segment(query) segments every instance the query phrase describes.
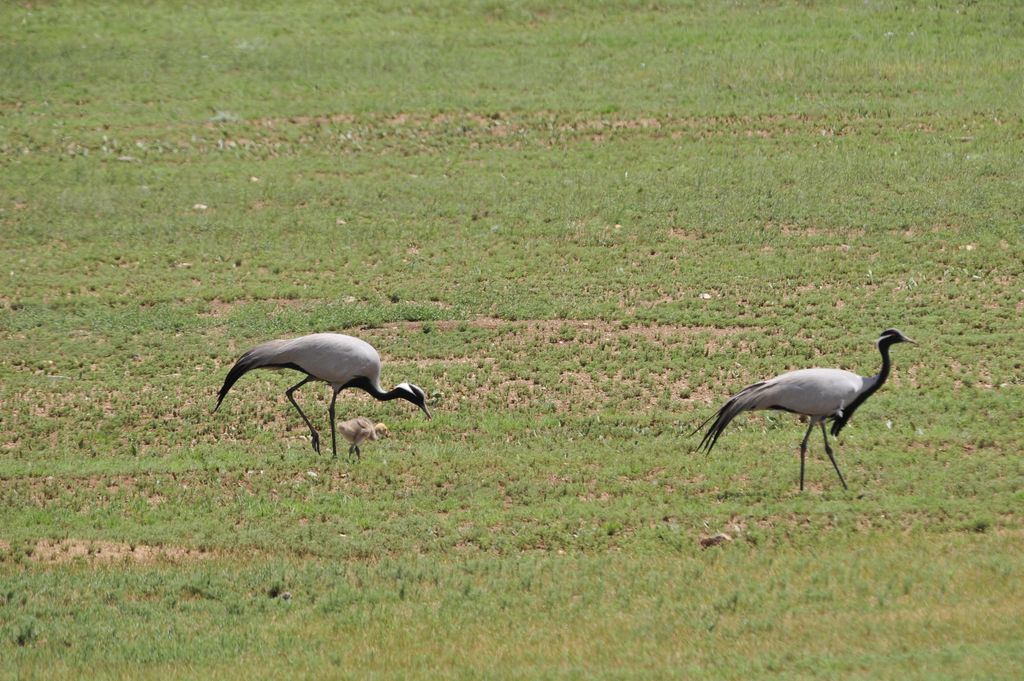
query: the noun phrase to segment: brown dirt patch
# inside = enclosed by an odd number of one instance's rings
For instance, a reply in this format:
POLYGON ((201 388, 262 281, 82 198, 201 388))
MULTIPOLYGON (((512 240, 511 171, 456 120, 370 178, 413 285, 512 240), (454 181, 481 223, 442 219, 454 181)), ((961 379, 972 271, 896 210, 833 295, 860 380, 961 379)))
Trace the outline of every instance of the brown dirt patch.
POLYGON ((697 241, 701 239, 701 234, 695 231, 679 228, 669 228, 669 234, 672 238, 683 241, 697 241))
MULTIPOLYGON (((464 326, 471 328, 494 329, 507 328, 511 333, 527 335, 538 340, 547 340, 568 330, 597 332, 602 340, 614 339, 624 336, 640 336, 653 340, 665 340, 681 337, 691 337, 703 334, 709 334, 716 337, 728 336, 757 331, 756 327, 718 327, 664 324, 649 324, 627 323, 604 320, 575 320, 569 319, 509 321, 490 317, 481 317, 468 320, 450 320, 426 322, 439 331, 452 331, 464 326)), ((387 337, 405 335, 410 332, 422 331, 425 322, 397 322, 381 326, 387 337)), ((564 342, 580 343, 580 337, 574 337, 564 342)))
MULTIPOLYGON (((345 123, 349 124, 355 122, 356 118, 350 114, 337 113, 314 116, 268 117, 254 120, 250 122, 260 127, 273 129, 292 126, 317 126, 331 124, 345 123)), ((204 127, 211 128, 217 127, 216 123, 210 122, 204 127)))
MULTIPOLYGON (((33 562, 55 565, 65 564, 79 560, 92 563, 126 562, 147 564, 161 562, 184 562, 209 559, 217 556, 216 552, 186 547, 134 544, 101 540, 90 540, 70 539, 56 540, 40 539, 26 553, 26 557, 33 562)), ((0 542, 0 550, 9 551, 12 547, 6 542, 0 542)))
MULTIPOLYGON (((807 238, 824 237, 841 239, 845 241, 862 238, 867 234, 865 229, 856 227, 842 228, 827 228, 811 225, 801 225, 784 222, 769 222, 764 225, 766 230, 779 232, 783 235, 789 237, 807 238)), ((841 247, 849 248, 848 243, 836 244, 837 248, 841 247)))
MULTIPOLYGON (((598 143, 628 136, 656 139, 703 139, 713 137, 761 139, 800 136, 819 144, 826 144, 841 136, 871 134, 892 127, 890 119, 853 115, 788 114, 696 116, 583 116, 572 118, 560 112, 455 112, 440 114, 409 113, 324 113, 317 115, 257 118, 146 126, 132 136, 145 150, 174 148, 185 154, 220 152, 225 149, 238 149, 275 156, 307 147, 328 147, 340 153, 396 153, 395 137, 401 136, 403 150, 415 149, 419 153, 437 153, 448 145, 517 149, 529 146, 552 147, 587 141, 598 143)), ((906 123, 900 128, 910 134, 933 134, 937 131, 962 132, 965 125, 976 130, 977 120, 948 118, 906 123)), ((74 156, 89 152, 110 153, 109 142, 98 141, 100 130, 95 128, 91 140, 66 140, 52 144, 53 151, 74 156)), ((137 147, 112 150, 116 154, 137 153, 137 147)), ((136 156, 124 156, 122 160, 134 160, 136 156)))
POLYGON ((213 318, 220 318, 230 315, 238 308, 252 304, 271 305, 279 309, 285 309, 300 308, 307 305, 312 305, 318 302, 312 299, 269 298, 253 299, 247 299, 243 298, 230 301, 215 299, 208 301, 208 311, 198 315, 202 317, 213 318))

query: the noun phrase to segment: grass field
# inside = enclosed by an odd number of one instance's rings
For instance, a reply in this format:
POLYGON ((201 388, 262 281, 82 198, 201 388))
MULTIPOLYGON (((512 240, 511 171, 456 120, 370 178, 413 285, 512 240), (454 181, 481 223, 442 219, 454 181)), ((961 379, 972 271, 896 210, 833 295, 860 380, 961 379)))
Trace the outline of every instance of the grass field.
MULTIPOLYGON (((1024 71, 1024 8, 1016 3, 557 2, 199 3, 27 2, 0 6, 0 678, 682 678, 1015 679, 1024 674, 1024 435, 1024 71), (296 373, 249 373, 213 415, 216 391, 233 361, 256 342, 317 331, 344 331, 371 341, 383 355, 385 387, 411 380, 429 393, 432 421, 407 405, 342 392, 338 418, 365 415, 389 424, 391 438, 365 446, 360 464, 313 454, 306 429, 283 395, 296 373), (804 493, 797 492, 799 423, 790 415, 763 412, 737 419, 709 457, 694 453, 690 430, 739 387, 795 367, 838 366, 870 375, 880 366, 873 339, 893 325, 921 343, 894 347, 891 381, 857 413, 835 447, 851 490, 844 492, 814 437, 804 493), (720 531, 734 541, 703 550, 699 539, 720 531)), ((329 390, 302 388, 298 399, 324 433, 329 390)))

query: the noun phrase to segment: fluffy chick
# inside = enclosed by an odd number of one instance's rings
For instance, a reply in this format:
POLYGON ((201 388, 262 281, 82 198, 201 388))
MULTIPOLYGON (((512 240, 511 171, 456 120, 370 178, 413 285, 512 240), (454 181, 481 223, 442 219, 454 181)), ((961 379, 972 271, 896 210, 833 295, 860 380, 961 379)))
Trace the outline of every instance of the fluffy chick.
POLYGON ((338 431, 350 444, 349 455, 355 454, 358 460, 361 455, 359 445, 366 440, 375 441, 388 435, 388 429, 384 423, 375 423, 364 417, 357 417, 338 424, 338 431))

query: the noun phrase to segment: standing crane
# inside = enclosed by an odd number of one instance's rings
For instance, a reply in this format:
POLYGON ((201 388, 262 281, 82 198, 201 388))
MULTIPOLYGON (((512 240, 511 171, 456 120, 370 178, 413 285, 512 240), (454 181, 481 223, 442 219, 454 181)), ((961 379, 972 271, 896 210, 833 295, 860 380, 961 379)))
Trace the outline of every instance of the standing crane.
POLYGON ((272 340, 259 345, 244 353, 228 373, 219 392, 215 413, 233 385, 247 372, 256 369, 292 369, 305 373, 306 377, 286 391, 286 395, 310 430, 314 452, 320 453, 320 435, 292 396, 296 390, 311 381, 323 381, 331 385, 332 395, 329 407, 333 455, 337 457, 335 426, 335 403, 339 392, 348 388, 359 388, 380 401, 404 399, 416 405, 430 418, 424 391, 414 384, 403 382, 385 393, 379 382, 381 363, 379 354, 369 343, 351 336, 333 333, 315 333, 292 339, 272 340))
POLYGON ((808 417, 809 425, 800 447, 800 491, 804 489, 804 471, 807 443, 814 426, 820 426, 826 451, 844 488, 848 489, 829 444, 825 422, 831 420, 831 434, 836 437, 856 410, 887 381, 891 366, 889 350, 892 345, 904 342, 915 343, 896 329, 891 328, 882 332, 876 343, 882 357, 882 367, 877 375, 868 378, 840 369, 813 368, 792 371, 746 387, 730 399, 714 414, 695 429, 692 434, 697 432, 714 419, 697 448, 709 453, 726 427, 736 416, 745 411, 764 410, 778 410, 791 412, 808 417))

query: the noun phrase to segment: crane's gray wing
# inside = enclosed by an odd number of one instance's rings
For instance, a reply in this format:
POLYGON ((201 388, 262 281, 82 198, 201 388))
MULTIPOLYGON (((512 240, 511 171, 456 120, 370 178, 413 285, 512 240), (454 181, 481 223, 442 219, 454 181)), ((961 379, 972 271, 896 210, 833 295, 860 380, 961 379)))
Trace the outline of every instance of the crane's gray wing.
POLYGON ((820 418, 841 414, 846 405, 851 404, 863 388, 865 381, 858 375, 844 370, 812 368, 788 372, 771 379, 748 386, 731 398, 719 411, 700 426, 698 430, 714 419, 698 448, 710 452, 719 437, 726 427, 736 416, 745 411, 764 410, 780 410, 820 418))

